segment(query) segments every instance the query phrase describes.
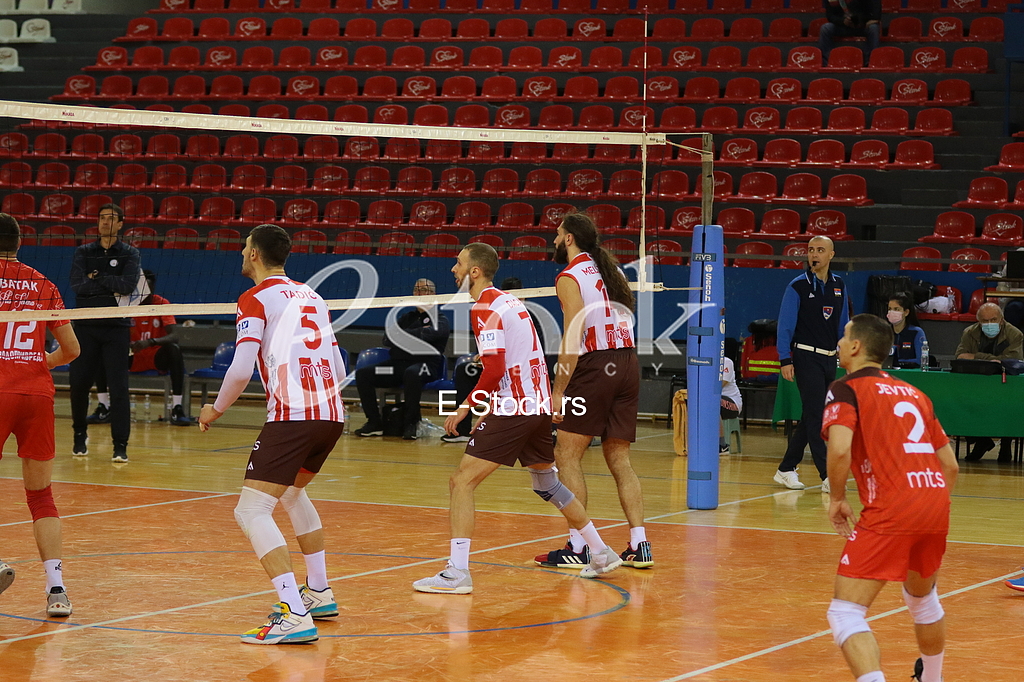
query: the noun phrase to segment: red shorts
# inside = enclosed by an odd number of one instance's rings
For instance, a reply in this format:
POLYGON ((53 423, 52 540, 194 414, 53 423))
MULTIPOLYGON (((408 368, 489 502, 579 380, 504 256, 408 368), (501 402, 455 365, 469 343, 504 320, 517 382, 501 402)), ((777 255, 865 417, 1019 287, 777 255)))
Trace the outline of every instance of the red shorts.
POLYGON ((911 535, 881 535, 867 529, 857 527, 845 546, 837 573, 848 578, 902 582, 906 580, 908 571, 914 571, 924 578, 930 577, 940 568, 946 545, 946 533, 938 533, 911 535))
POLYGON ((18 443, 18 457, 42 461, 52 460, 55 456, 54 417, 54 400, 52 396, 2 393, 0 399, 0 449, 13 432, 18 443))
POLYGON ((158 371, 159 369, 155 363, 155 356, 162 346, 151 346, 133 354, 130 371, 134 373, 149 371, 158 371))

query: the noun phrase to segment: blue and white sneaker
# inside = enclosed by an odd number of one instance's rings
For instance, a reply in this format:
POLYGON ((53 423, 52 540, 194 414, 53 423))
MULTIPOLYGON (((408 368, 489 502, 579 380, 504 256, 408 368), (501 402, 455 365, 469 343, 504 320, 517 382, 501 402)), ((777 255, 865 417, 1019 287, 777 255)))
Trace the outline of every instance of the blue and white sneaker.
POLYGON ((335 617, 339 615, 338 607, 331 587, 328 587, 321 591, 314 590, 303 584, 300 588, 300 595, 305 609, 313 619, 322 619, 335 617))
POLYGON ((260 645, 309 643, 318 640, 318 631, 310 614, 297 615, 292 612, 287 603, 279 602, 273 606, 274 611, 268 617, 267 623, 244 633, 240 636, 241 642, 260 645))
POLYGON ((1024 576, 1016 579, 1003 581, 1005 585, 1010 588, 1019 591, 1024 592, 1024 576))
POLYGON ((415 581, 413 585, 414 589, 420 592, 451 594, 470 594, 473 589, 472 581, 469 571, 459 570, 449 561, 444 569, 434 576, 415 581))

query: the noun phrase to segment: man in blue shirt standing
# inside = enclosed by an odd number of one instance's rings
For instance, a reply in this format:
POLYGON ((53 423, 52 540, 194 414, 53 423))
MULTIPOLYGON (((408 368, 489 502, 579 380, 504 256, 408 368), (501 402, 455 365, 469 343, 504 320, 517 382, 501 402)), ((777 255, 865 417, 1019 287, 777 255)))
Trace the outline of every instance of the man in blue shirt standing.
POLYGON ((806 486, 799 480, 796 469, 803 458, 805 449, 809 444, 824 492, 828 493, 827 448, 821 436, 822 416, 829 385, 835 380, 837 364, 837 346, 849 317, 849 303, 843 279, 830 272, 830 264, 834 256, 834 244, 828 237, 814 237, 807 246, 808 270, 790 282, 784 293, 778 321, 777 347, 783 380, 795 381, 802 401, 802 418, 791 434, 786 453, 773 480, 789 489, 802 489, 806 486))

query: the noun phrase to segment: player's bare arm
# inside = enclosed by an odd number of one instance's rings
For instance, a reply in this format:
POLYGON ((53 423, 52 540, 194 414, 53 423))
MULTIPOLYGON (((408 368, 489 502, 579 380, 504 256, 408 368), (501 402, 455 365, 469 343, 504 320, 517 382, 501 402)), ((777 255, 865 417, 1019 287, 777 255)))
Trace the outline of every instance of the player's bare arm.
POLYGON ((67 324, 54 328, 52 332, 58 343, 58 348, 53 352, 46 355, 47 368, 52 370, 55 367, 69 363, 77 358, 80 354, 81 350, 79 342, 71 324, 67 324))
POLYGON ((829 519, 837 533, 845 538, 849 538, 853 532, 850 523, 854 518, 854 514, 846 498, 846 482, 849 476, 852 458, 851 451, 853 432, 849 427, 836 424, 829 427, 827 464, 828 478, 831 490, 830 497, 829 519))
POLYGON ((579 356, 579 348, 581 347, 585 325, 583 317, 584 303, 578 284, 570 277, 560 277, 556 283, 556 291, 563 313, 563 334, 552 392, 552 404, 553 422, 561 423, 563 419, 562 402, 565 390, 574 372, 579 356))
POLYGON ((939 460, 943 475, 946 482, 947 488, 951 491, 955 486, 959 470, 959 466, 952 448, 947 444, 938 450, 936 454, 939 460))

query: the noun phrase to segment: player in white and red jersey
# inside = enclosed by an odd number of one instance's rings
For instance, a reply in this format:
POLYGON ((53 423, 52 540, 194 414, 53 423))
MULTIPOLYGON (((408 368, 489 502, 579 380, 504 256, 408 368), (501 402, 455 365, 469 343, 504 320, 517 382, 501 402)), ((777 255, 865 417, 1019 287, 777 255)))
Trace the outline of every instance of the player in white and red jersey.
MULTIPOLYGON (((620 554, 626 566, 645 569, 653 566, 650 544, 645 534, 642 489, 630 461, 630 443, 635 441, 640 377, 632 325, 633 294, 614 257, 601 247, 596 224, 585 214, 567 214, 556 231, 554 261, 567 266, 556 278, 556 290, 564 315, 564 332, 553 388, 554 421, 559 431, 554 453, 565 483, 586 507, 588 495, 582 467, 582 459, 593 438, 600 437, 604 458, 615 480, 619 499, 630 528, 629 546, 620 554)), ((535 562, 541 566, 566 567, 588 563, 590 553, 584 538, 571 529, 566 546, 535 557, 535 562)))
POLYGON ((297 643, 315 641, 319 636, 313 619, 338 616, 338 608, 327 579, 322 523, 304 488, 319 471, 343 431, 344 412, 340 391, 346 372, 325 301, 307 285, 288 279, 283 267, 292 247, 287 231, 275 225, 260 225, 251 231, 244 246, 242 274, 256 283, 238 299, 236 352, 214 404, 202 407, 199 423, 203 432, 230 407, 248 384, 257 360, 268 403, 268 419, 253 447, 235 515, 277 591, 280 600, 266 624, 242 634, 242 642, 257 644, 297 643), (279 499, 287 512, 306 562, 306 584, 299 586, 294 575, 285 540, 271 515, 279 499))
MULTIPOLYGON (((581 570, 581 577, 593 578, 616 569, 623 561, 603 542, 579 500, 557 478, 551 433, 550 387, 544 355, 533 323, 521 300, 494 287, 492 281, 498 267, 498 256, 492 246, 474 242, 461 251, 452 270, 458 286, 475 300, 470 319, 483 366, 478 382, 469 399, 483 410, 484 416, 472 433, 462 460, 450 480, 451 556, 445 568, 436 575, 414 582, 414 590, 434 593, 469 594, 473 589, 469 568, 470 543, 474 528, 474 489, 501 465, 512 466, 517 462, 530 469, 534 491, 559 509, 573 528, 578 530, 594 549, 592 560, 581 570)), ((470 405, 462 405, 447 417, 444 427, 449 434, 455 434, 459 423, 469 415, 470 405)))
POLYGON ((847 539, 838 570, 828 618, 836 643, 840 646, 857 682, 884 682, 879 650, 864 615, 886 582, 902 582, 905 602, 914 622, 920 654, 913 677, 920 682, 941 682, 945 634, 944 612, 937 595, 936 580, 945 549, 949 522, 950 494, 959 470, 947 437, 935 416, 931 401, 917 389, 880 370, 894 343, 891 324, 875 315, 861 314, 850 319, 839 343, 839 363, 848 373, 829 387, 823 418, 822 437, 828 441, 827 467, 831 501, 829 517, 837 532, 847 539), (852 467, 863 509, 852 530, 849 523, 855 516, 846 500, 845 485, 852 467))
MULTIPOLYGON (((27 501, 33 520, 33 532, 46 575, 47 614, 52 617, 67 617, 73 611, 63 584, 61 522, 52 496, 51 480, 55 450, 54 425, 54 386, 49 369, 73 361, 81 352, 78 340, 68 319, 47 322, 33 321, 0 322, 0 395, 3 401, 0 411, 0 450, 12 432, 17 440, 27 501), (54 352, 46 354, 45 347, 47 329, 60 344, 54 352)), ((0 311, 61 310, 65 307, 56 287, 40 273, 17 260, 17 253, 20 246, 20 227, 12 216, 0 212, 0 311)), ((7 587, 15 575, 12 568, 0 561, 0 592, 7 587)))

